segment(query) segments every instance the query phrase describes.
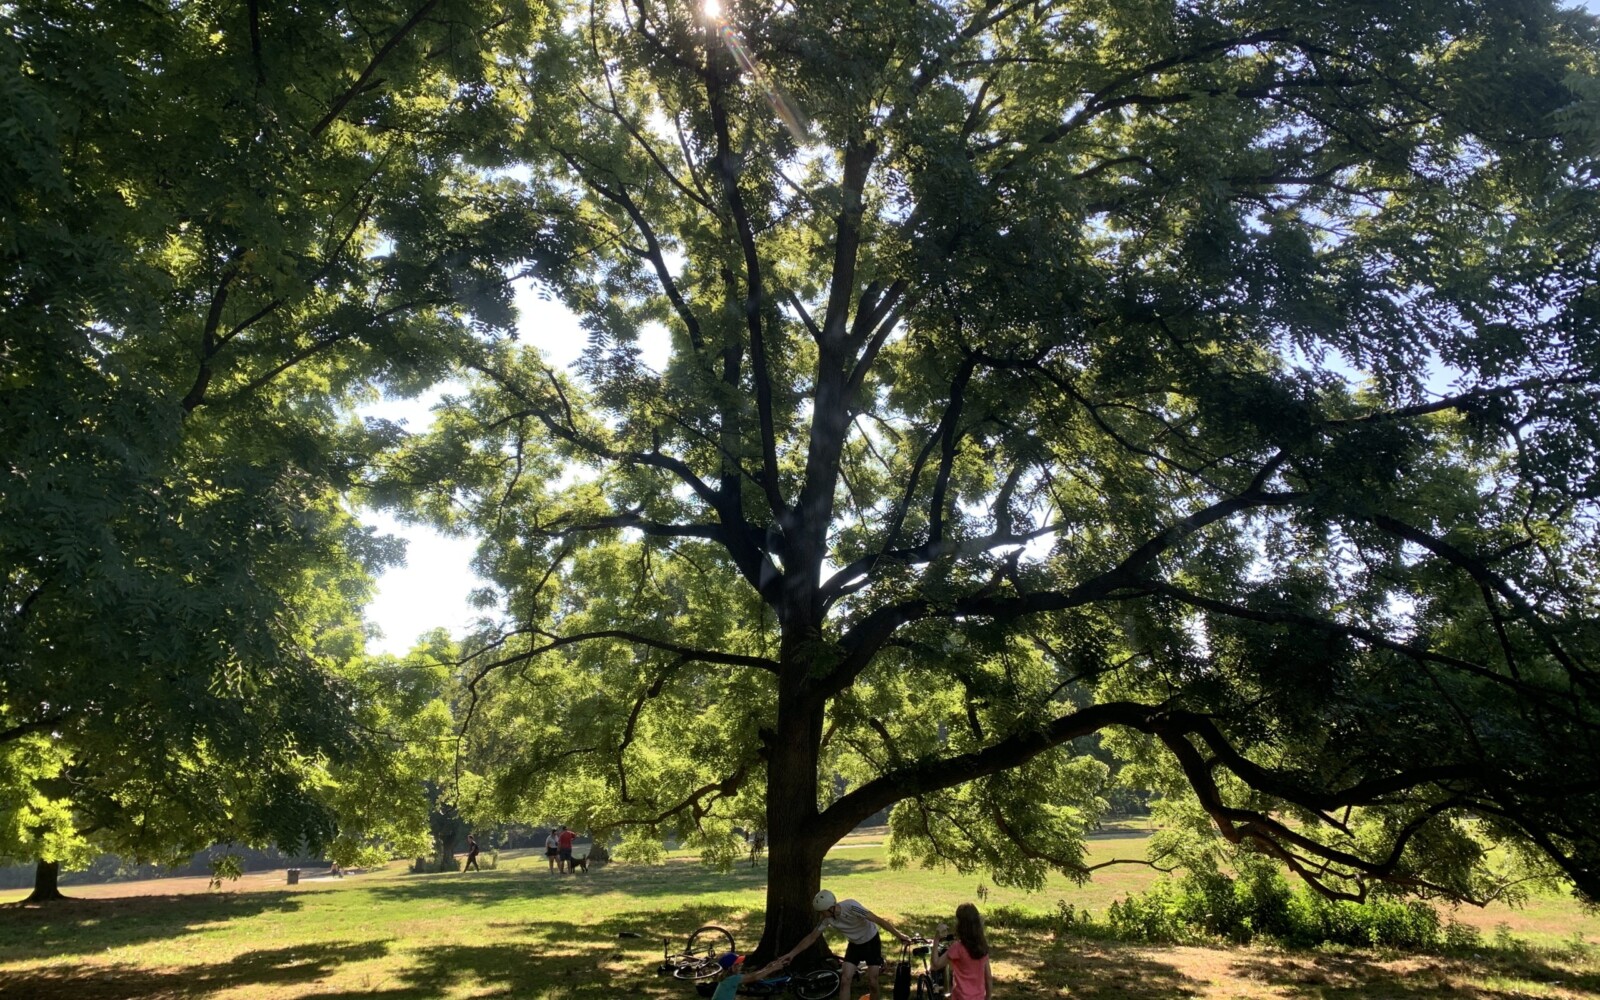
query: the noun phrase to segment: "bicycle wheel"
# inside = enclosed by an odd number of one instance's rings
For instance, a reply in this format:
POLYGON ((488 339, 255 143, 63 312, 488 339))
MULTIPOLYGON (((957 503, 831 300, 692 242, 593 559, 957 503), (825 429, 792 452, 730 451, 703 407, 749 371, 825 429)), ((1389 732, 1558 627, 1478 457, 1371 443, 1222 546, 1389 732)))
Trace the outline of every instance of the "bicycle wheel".
POLYGON ((707 979, 717 975, 722 970, 716 956, 691 959, 680 959, 680 963, 673 970, 673 976, 678 979, 689 981, 707 979))
POLYGON ((734 938, 730 931, 717 925, 705 925, 695 930, 689 937, 684 950, 684 956, 691 958, 709 957, 713 959, 723 954, 736 951, 734 938))
POLYGON ((823 969, 814 971, 795 977, 791 982, 791 989, 800 1000, 832 1000, 838 993, 840 985, 840 978, 838 973, 832 970, 823 969))

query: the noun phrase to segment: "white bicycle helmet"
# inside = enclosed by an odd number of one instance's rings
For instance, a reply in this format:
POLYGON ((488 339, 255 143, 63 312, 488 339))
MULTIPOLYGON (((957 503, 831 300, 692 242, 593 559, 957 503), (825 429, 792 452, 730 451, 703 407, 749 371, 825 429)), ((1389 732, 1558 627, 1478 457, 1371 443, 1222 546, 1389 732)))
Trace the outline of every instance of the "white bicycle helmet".
POLYGON ((822 889, 813 897, 813 906, 816 911, 825 911, 830 909, 838 903, 835 896, 830 890, 822 889))

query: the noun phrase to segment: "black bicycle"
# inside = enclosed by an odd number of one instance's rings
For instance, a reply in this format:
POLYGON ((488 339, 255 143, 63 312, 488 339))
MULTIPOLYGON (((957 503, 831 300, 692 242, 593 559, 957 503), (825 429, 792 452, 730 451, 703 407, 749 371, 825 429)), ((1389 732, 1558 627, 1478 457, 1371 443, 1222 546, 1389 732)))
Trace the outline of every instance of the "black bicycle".
MULTIPOLYGON (((946 996, 943 973, 932 972, 930 956, 937 944, 931 939, 918 935, 912 937, 911 942, 903 946, 900 961, 909 968, 911 983, 911 996, 916 1000, 942 1000, 946 996)), ((945 948, 953 940, 953 936, 944 938, 945 948)))
POLYGON ((722 955, 735 952, 735 941, 730 931, 717 925, 705 925, 692 932, 679 952, 671 953, 670 939, 663 938, 663 963, 657 968, 660 974, 669 974, 681 980, 702 980, 716 976, 722 969, 719 959, 722 955))
POLYGON ((840 975, 836 969, 825 968, 797 974, 784 973, 756 981, 742 983, 737 991, 741 996, 762 997, 772 997, 786 992, 802 1000, 831 1000, 839 993, 840 975))

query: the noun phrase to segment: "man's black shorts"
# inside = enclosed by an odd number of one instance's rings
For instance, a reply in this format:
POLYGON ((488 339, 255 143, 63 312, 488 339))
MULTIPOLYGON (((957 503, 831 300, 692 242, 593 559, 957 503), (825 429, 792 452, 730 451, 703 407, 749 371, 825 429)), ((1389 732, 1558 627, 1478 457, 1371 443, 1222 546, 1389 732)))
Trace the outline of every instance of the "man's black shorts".
POLYGON ((858 963, 865 963, 869 966, 883 966, 885 962, 880 935, 875 935, 871 940, 862 943, 852 942, 848 944, 844 958, 845 962, 858 963))

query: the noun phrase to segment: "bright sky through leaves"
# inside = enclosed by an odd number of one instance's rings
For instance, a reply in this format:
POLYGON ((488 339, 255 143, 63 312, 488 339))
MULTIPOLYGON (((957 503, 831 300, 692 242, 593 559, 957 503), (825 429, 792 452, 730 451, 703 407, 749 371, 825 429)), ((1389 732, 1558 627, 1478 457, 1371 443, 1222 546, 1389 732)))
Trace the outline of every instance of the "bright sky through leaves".
MULTIPOLYGON (((448 537, 427 526, 402 524, 385 512, 363 511, 363 520, 380 531, 407 540, 406 564, 388 571, 378 578, 374 597, 366 609, 367 618, 383 635, 371 644, 372 651, 401 655, 413 646, 418 636, 440 626, 459 636, 487 612, 470 606, 470 593, 483 584, 470 567, 477 541, 471 537, 448 537)), ((557 368, 567 368, 576 360, 587 340, 575 317, 562 304, 540 297, 530 284, 520 286, 517 298, 520 336, 524 342, 537 345, 557 368)), ((426 430, 432 423, 431 409, 445 389, 407 400, 387 400, 362 409, 362 415, 402 422, 414 434, 426 430)), ((666 364, 668 346, 663 328, 647 328, 640 343, 645 363, 658 370, 666 364)))

